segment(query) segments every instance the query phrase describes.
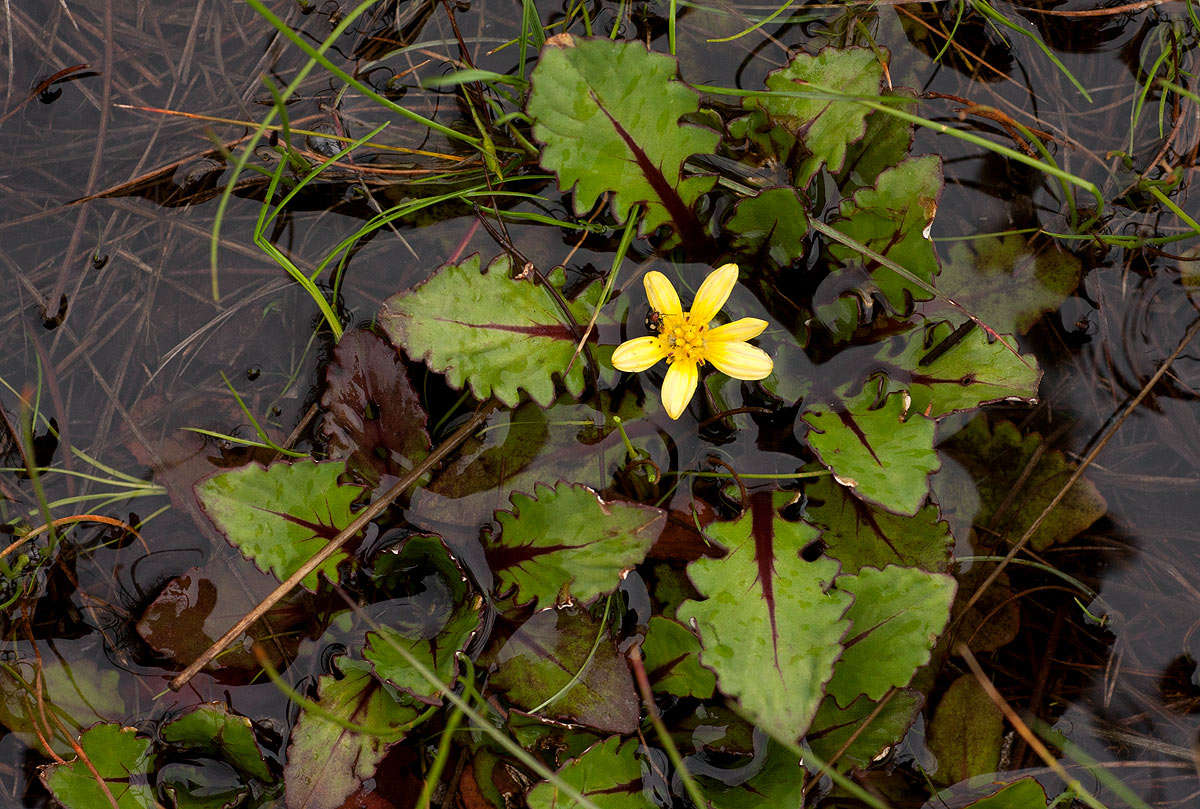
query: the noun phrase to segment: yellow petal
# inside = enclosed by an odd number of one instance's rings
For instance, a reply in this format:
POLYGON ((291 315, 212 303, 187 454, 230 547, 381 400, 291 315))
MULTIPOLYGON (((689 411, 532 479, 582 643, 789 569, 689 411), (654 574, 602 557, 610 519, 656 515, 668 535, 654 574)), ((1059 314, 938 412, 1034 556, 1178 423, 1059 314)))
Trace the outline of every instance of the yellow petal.
POLYGON ((694 393, 698 383, 698 367, 696 363, 685 361, 675 361, 668 368, 663 384, 661 395, 664 408, 671 419, 676 419, 683 413, 694 393))
POLYGON ((747 317, 717 327, 707 332, 705 338, 707 342, 720 341, 744 341, 756 337, 764 331, 768 324, 765 320, 747 317))
POLYGON ((667 355, 660 339, 654 336, 645 336, 623 342, 616 348, 612 356, 613 367, 620 371, 637 372, 646 370, 667 355))
POLYGON ((662 273, 658 271, 650 271, 644 277, 644 285, 651 308, 663 314, 682 314, 682 307, 679 297, 669 279, 662 273))
POLYGON ((729 263, 711 272, 702 283, 697 293, 691 309, 689 319, 695 325, 706 324, 721 310, 738 280, 738 265, 729 263))
POLYGON ((706 346, 705 356, 717 369, 731 377, 743 380, 758 380, 770 375, 773 369, 773 361, 763 350, 744 342, 717 341, 706 346))

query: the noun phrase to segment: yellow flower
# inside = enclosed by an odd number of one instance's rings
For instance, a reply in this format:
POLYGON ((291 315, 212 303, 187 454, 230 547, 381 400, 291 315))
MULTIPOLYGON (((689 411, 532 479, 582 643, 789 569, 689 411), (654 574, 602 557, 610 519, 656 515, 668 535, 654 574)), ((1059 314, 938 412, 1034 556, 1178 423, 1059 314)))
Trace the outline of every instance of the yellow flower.
POLYGON ((662 387, 662 402, 669 416, 675 420, 681 415, 695 392, 699 378, 699 367, 708 362, 730 377, 745 380, 761 380, 772 372, 773 362, 765 352, 745 341, 759 335, 769 325, 762 319, 746 317, 724 325, 710 327, 710 322, 726 302, 738 279, 737 264, 726 264, 710 273, 700 286, 690 311, 683 311, 679 297, 669 279, 660 272, 652 271, 645 275, 644 284, 650 305, 660 321, 657 334, 625 341, 617 347, 612 357, 612 366, 621 371, 636 372, 645 371, 664 358, 669 364, 662 387))

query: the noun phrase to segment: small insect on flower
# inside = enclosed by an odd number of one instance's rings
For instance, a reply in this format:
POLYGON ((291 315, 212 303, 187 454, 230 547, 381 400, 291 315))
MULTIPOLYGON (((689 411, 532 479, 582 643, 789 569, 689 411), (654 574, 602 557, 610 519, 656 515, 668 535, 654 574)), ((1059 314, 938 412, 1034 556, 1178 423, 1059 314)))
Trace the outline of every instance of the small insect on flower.
POLYGON ((739 268, 734 264, 726 264, 710 273, 701 285, 690 310, 685 312, 671 281, 659 271, 650 271, 643 279, 651 310, 646 326, 652 335, 625 341, 615 349, 612 359, 613 366, 620 371, 638 372, 647 370, 663 358, 669 363, 661 394, 664 407, 670 418, 677 419, 691 400, 699 381, 699 368, 708 362, 730 377, 745 380, 761 380, 773 371, 773 362, 765 352, 745 341, 760 335, 768 324, 762 319, 748 317, 711 328, 710 323, 727 300, 737 282, 739 268))

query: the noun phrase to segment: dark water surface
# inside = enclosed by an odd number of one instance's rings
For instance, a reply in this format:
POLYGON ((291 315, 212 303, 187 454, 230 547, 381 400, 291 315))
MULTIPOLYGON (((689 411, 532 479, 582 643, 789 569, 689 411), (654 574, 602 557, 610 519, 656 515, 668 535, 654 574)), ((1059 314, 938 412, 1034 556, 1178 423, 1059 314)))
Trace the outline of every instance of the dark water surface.
MULTIPOLYGON (((0 300, 0 403, 16 424, 21 390, 36 394, 40 413, 55 420, 63 440, 41 444, 59 468, 108 477, 66 450, 71 445, 118 471, 164 483, 206 464, 241 464, 245 452, 178 431, 189 426, 253 438, 251 427, 219 377, 222 371, 280 442, 313 406, 330 345, 313 335, 319 316, 311 302, 250 240, 265 181, 246 173, 223 222, 219 264, 220 302, 212 298, 208 248, 224 166, 212 145, 243 138, 245 128, 146 108, 257 122, 270 107, 262 76, 284 85, 304 59, 246 6, 209 0, 189 4, 119 0, 16 0, 0 4, 0 267, 7 292, 0 300), (83 64, 43 92, 30 94, 45 78, 83 64)), ((1046 552, 1045 561, 1089 583, 1102 597, 1088 607, 1107 621, 1099 628, 1061 591, 1017 593, 1022 634, 984 663, 1011 703, 1047 720, 1154 806, 1200 806, 1197 747, 1200 724, 1200 398, 1200 349, 1191 345, 1096 458, 1089 476, 1107 499, 1110 514, 1072 544, 1046 552)), ((232 665, 227 677, 201 676, 179 695, 166 691, 166 681, 205 646, 149 649, 134 627, 169 581, 189 598, 214 602, 202 630, 215 637, 272 587, 272 580, 254 570, 182 502, 154 517, 132 543, 88 525, 71 533, 81 548, 107 544, 45 578, 46 597, 36 611, 6 616, 3 654, 28 660, 33 637, 43 658, 63 660, 108 680, 128 722, 154 718, 202 700, 223 700, 282 735, 288 726, 288 701, 272 684, 250 683, 232 665)), ((1101 184, 1107 199, 1117 196, 1109 152, 1129 149, 1131 111, 1160 37, 1186 23, 1182 3, 1098 18, 1046 17, 998 6, 1006 15, 1031 20, 1092 97, 1090 104, 1030 42, 973 25, 958 40, 986 57, 990 68, 952 57, 933 63, 940 41, 919 41, 911 16, 954 15, 947 3, 861 11, 888 49, 893 84, 951 96, 923 103, 922 114, 956 124, 966 100, 999 109, 1055 135, 1059 166, 1101 184)), ((1050 447, 1079 458, 1172 351, 1197 316, 1172 256, 1071 242, 1086 271, 1080 290, 1027 338, 1047 372, 1040 405, 1002 413, 1050 437, 1050 447)), ((943 155, 947 182, 932 235, 942 240, 1022 227, 1067 232, 1058 186, 970 144, 920 130, 915 152, 943 155)), ((368 321, 386 296, 421 280, 452 256, 500 251, 469 209, 442 210, 398 221, 362 244, 347 265, 342 304, 347 325, 368 321)), ((703 40, 735 33, 768 5, 680 5, 680 73, 691 82, 758 88, 822 22, 777 22, 724 46, 703 40)), ((271 239, 306 269, 374 212, 406 197, 403 174, 365 186, 351 171, 294 204, 271 239)), ((461 116, 449 97, 420 91, 414 80, 443 73, 459 47, 441 9, 411 23, 406 43, 420 45, 387 64, 415 68, 400 103, 446 124, 461 116)), ((479 67, 508 72, 518 59, 514 47, 492 52, 519 31, 520 3, 485 0, 457 7, 458 26, 479 67)), ((357 100, 330 114, 338 88, 318 69, 289 105, 292 126, 360 135, 384 119, 357 100)), ((171 503, 161 492, 106 504, 112 483, 65 475, 46 475, 49 499, 86 498, 62 508, 142 520, 171 503)), ((459 537, 467 557, 479 525, 508 500, 495 489, 449 507, 427 494, 408 519, 459 537)), ((31 765, 44 761, 11 734, 0 739, 0 806, 44 806, 31 765)), ((539 266, 555 266, 569 254, 574 236, 557 228, 509 224, 510 239, 539 266)), ((719 451, 733 465, 765 472, 795 469, 789 447, 757 446, 749 429, 719 451)), ((713 450, 687 419, 661 425, 673 442, 650 443, 657 462, 685 467, 713 450)), ((1184 174, 1177 204, 1200 217, 1188 191, 1199 131, 1194 111, 1181 126, 1166 159, 1184 174)), ((1116 207, 1110 232, 1171 234, 1183 226, 1157 208, 1116 207)), ((347 639, 335 628, 299 639, 291 682, 322 673, 329 647, 347 639)), ((306 15, 294 1, 268 4, 312 42, 326 37, 339 3, 320 3, 306 15)), ((1135 168, 1144 168, 1164 143, 1154 92, 1135 131, 1135 168)), ((338 42, 340 60, 369 53, 371 32, 387 30, 406 5, 388 7, 338 42)), ((15 473, 2 474, 4 517, 36 523, 31 485, 15 473)), ((397 120, 382 139, 441 152, 454 147, 397 120)), ((635 18, 666 51, 664 5, 634 2, 635 18)), ((610 252, 575 251, 567 268, 581 276, 608 269, 610 252)), ((1014 770, 1042 766, 1017 739, 1008 761, 1014 770)), ((618 6, 598 3, 597 30, 608 31, 618 6)), ((1060 580, 1013 573, 1022 588, 1050 587, 1060 580)), ((767 310, 744 288, 738 304, 753 316, 767 310)), ((1080 771, 1086 785, 1116 808, 1121 801, 1080 771)), ((967 119, 1001 141, 1005 132, 986 118, 967 119)), ((544 20, 564 9, 538 2, 544 20)), ((906 749, 921 750, 919 724, 906 749)), ((2 443, 8 466, 20 456, 2 443)))

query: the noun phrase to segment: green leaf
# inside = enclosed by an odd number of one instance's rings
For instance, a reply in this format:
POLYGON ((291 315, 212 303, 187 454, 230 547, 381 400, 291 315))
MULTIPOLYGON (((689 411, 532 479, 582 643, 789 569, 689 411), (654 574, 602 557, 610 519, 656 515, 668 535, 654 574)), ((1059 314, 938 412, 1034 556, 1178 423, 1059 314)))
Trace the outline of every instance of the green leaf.
MULTIPOLYGON (((256 463, 210 477, 196 485, 196 496, 207 515, 228 540, 261 569, 284 581, 354 519, 349 506, 362 493, 362 487, 338 484, 338 477, 345 472, 345 463, 301 461, 294 463, 279 462, 266 468, 256 463)), ((302 581, 303 586, 310 590, 316 590, 320 573, 337 582, 339 564, 348 557, 339 550, 302 581)))
POLYGON ((864 767, 889 746, 896 744, 913 724, 923 701, 920 693, 910 689, 901 689, 895 693, 868 724, 867 721, 879 706, 879 701, 863 697, 857 698, 845 708, 840 708, 832 696, 827 696, 819 708, 805 739, 810 748, 825 761, 829 761, 850 742, 835 764, 839 768, 864 767))
MULTIPOLYGON (((115 722, 129 713, 122 699, 118 672, 109 668, 101 669, 93 660, 81 659, 69 664, 57 658, 47 657, 40 666, 42 677, 42 702, 48 715, 52 713, 63 723, 73 739, 85 728, 98 722, 115 722)), ((36 670, 30 661, 19 664, 0 667, 0 722, 30 749, 41 749, 41 742, 35 728, 44 728, 36 695, 36 670)), ((54 751, 64 757, 72 756, 73 748, 52 720, 56 732, 49 740, 54 751)))
POLYGON ((803 421, 810 426, 807 440, 823 464, 859 497, 900 515, 916 515, 929 491, 928 475, 940 466, 933 444, 935 425, 933 421, 907 409, 902 394, 891 394, 877 407, 875 393, 869 389, 835 406, 821 404, 813 406, 803 415, 803 421))
POLYGON ((735 234, 731 246, 739 252, 749 254, 764 254, 779 266, 786 266, 803 257, 805 246, 804 238, 807 233, 807 215, 804 204, 794 188, 769 188, 752 197, 739 201, 725 226, 726 230, 735 234))
POLYGON ((585 603, 618 587, 621 573, 641 563, 664 526, 667 513, 655 508, 623 502, 604 503, 593 491, 580 485, 558 484, 552 488, 541 484, 534 489, 534 497, 515 491, 510 497, 514 510, 495 512, 501 531, 485 541, 486 556, 502 593, 515 587, 517 603, 536 602, 539 608, 553 605, 565 589, 571 597, 585 603))
POLYGON ((630 672, 611 635, 609 627, 578 606, 537 611, 509 638, 496 655, 496 670, 489 680, 489 685, 504 694, 507 700, 521 710, 549 720, 587 726, 604 733, 630 734, 637 730, 639 717, 639 704, 630 672))
POLYGON ((999 765, 1004 726, 1002 713, 989 698, 975 677, 969 673, 961 676, 952 683, 941 698, 928 728, 926 745, 937 758, 938 766, 934 778, 938 783, 947 784, 959 782, 976 775, 994 772, 999 765))
POLYGON ((464 649, 479 627, 480 617, 477 599, 471 598, 471 587, 459 565, 439 537, 428 535, 409 536, 400 550, 380 555, 372 571, 375 582, 385 592, 401 592, 421 582, 420 594, 404 602, 413 603, 415 620, 393 621, 381 632, 369 632, 363 655, 372 665, 376 675, 400 691, 427 705, 442 704, 440 689, 432 685, 412 667, 407 658, 397 647, 401 647, 435 673, 443 684, 452 684, 458 675, 457 652, 464 649))
POLYGON ((441 690, 432 685, 412 667, 407 658, 395 648, 399 645, 438 676, 443 683, 452 684, 458 675, 457 653, 466 648, 467 643, 479 628, 479 613, 471 609, 459 609, 437 635, 430 637, 412 637, 390 629, 367 633, 367 648, 363 650, 363 657, 370 661, 377 675, 399 690, 428 705, 440 705, 442 701, 441 690))
MULTIPOLYGON (((643 794, 642 778, 643 766, 636 756, 640 742, 636 739, 623 740, 614 736, 590 748, 558 771, 557 777, 587 798, 600 809, 654 809, 655 804, 643 794)), ((581 809, 582 805, 564 794, 551 782, 544 782, 535 786, 525 797, 529 809, 581 809)))
POLYGON ((843 573, 856 573, 865 566, 880 568, 892 564, 943 573, 949 566, 954 540, 946 523, 940 519, 938 507, 932 504, 924 507, 913 516, 899 516, 868 504, 853 496, 848 489, 827 476, 815 480, 805 486, 804 493, 808 500, 805 519, 821 529, 827 555, 840 561, 843 573))
MULTIPOLYGON (((1028 469, 1044 440, 1037 432, 1023 436, 1011 422, 1001 422, 991 427, 985 417, 979 416, 940 447, 967 468, 975 480, 982 505, 975 518, 975 525, 989 536, 1003 536, 1013 541, 1020 539, 1075 471, 1073 467, 1058 450, 1044 451, 1028 469)), ((1095 486, 1084 477, 1071 488, 1030 539, 1031 548, 1042 550, 1053 544, 1065 542, 1085 530, 1106 513, 1108 505, 1095 486)))
POLYGON ((715 675, 699 663, 700 643, 696 636, 686 627, 672 620, 656 615, 650 619, 643 647, 644 663, 648 677, 655 691, 682 697, 711 698, 715 687, 715 675))
POLYGON ((711 778, 699 778, 703 792, 713 809, 793 809, 805 806, 804 787, 808 774, 794 755, 781 745, 772 741, 766 741, 767 749, 761 760, 761 768, 750 778, 734 787, 711 778))
POLYGON ((1027 777, 1014 782, 1004 787, 990 796, 982 798, 962 808, 964 809, 1041 809, 1047 806, 1047 797, 1045 791, 1037 781, 1031 777, 1027 777))
POLYGON ((540 164, 557 173, 562 190, 574 189, 575 212, 581 216, 589 210, 603 191, 613 193, 613 210, 618 220, 625 221, 634 205, 641 203, 646 207, 640 227, 643 235, 669 221, 686 241, 704 237, 691 206, 714 185, 714 177, 681 177, 683 163, 690 155, 714 152, 720 136, 711 130, 679 122, 682 117, 699 110, 699 95, 676 78, 677 66, 675 58, 650 52, 642 42, 578 38, 567 33, 549 38, 531 77, 532 89, 526 110, 534 118, 533 137, 544 144, 540 164))
MULTIPOLYGON (((939 271, 937 256, 928 234, 935 215, 943 183, 940 157, 925 156, 907 160, 879 175, 874 186, 860 190, 841 204, 840 218, 830 224, 838 230, 896 263, 926 282, 931 282, 939 271)), ((831 241, 828 248, 831 255, 842 264, 875 266, 871 273, 875 284, 896 311, 909 312, 912 301, 931 297, 928 293, 887 267, 879 267, 850 248, 831 241)))
MULTIPOLYGON (((1003 334, 1024 334, 1046 313, 1056 310, 1078 285, 1081 275, 1081 264, 1078 258, 1062 249, 1052 241, 1040 249, 1033 247, 1020 235, 1008 234, 956 242, 947 252, 937 283, 938 288, 997 332, 1003 334)), ((966 315, 940 298, 922 304, 921 310, 928 316, 948 319, 956 325, 967 319, 966 315)))
POLYGON ((837 587, 853 595, 855 600, 846 615, 852 626, 843 641, 845 650, 836 665, 826 691, 842 705, 847 706, 861 694, 878 701, 890 688, 901 688, 909 684, 918 668, 929 662, 932 648, 948 621, 956 587, 954 577, 894 565, 881 569, 864 567, 855 575, 838 577, 837 587))
POLYGON ((412 290, 394 295, 383 303, 377 322, 390 339, 414 358, 422 360, 433 370, 443 374, 455 389, 468 385, 473 395, 482 400, 493 396, 510 407, 517 406, 522 388, 537 403, 548 407, 555 398, 554 376, 558 374, 571 396, 578 396, 584 385, 585 357, 578 357, 567 373, 583 330, 575 328, 589 321, 600 294, 599 284, 593 284, 578 298, 565 304, 574 324, 556 302, 566 280, 560 267, 546 278, 554 293, 530 277, 511 279, 511 258, 501 255, 481 275, 479 255, 472 255, 459 264, 442 268, 412 290))
POLYGON ((318 430, 325 439, 329 458, 346 460, 348 467, 375 483, 383 476, 400 477, 427 455, 431 442, 426 429, 427 417, 396 349, 371 331, 359 330, 345 333, 334 352, 334 358, 325 371, 325 389, 321 398, 322 416, 318 430))
MULTIPOLYGON (((158 806, 150 780, 150 772, 152 767, 151 742, 136 735, 135 729, 113 724, 99 724, 85 731, 79 739, 80 746, 116 801, 119 809, 153 809, 158 806)), ((96 809, 112 805, 90 768, 79 758, 64 764, 49 765, 41 770, 41 780, 65 809, 96 809)))
POLYGON ((700 662, 716 671, 720 691, 736 699, 743 713, 770 733, 791 741, 803 734, 817 708, 842 647, 839 641, 849 626, 845 614, 852 597, 830 587, 839 567, 837 562, 823 557, 808 563, 799 554, 819 533, 809 524, 787 522, 777 515, 770 492, 752 493, 750 510, 735 522, 715 523, 708 527, 709 536, 727 549, 727 555, 719 559, 699 559, 688 566, 689 575, 704 601, 686 601, 677 611, 678 620, 697 626, 703 648, 700 662))
MULTIPOLYGON (((743 101, 746 109, 763 109, 773 122, 801 140, 810 154, 796 173, 797 185, 802 188, 823 164, 836 173, 842 169, 848 145, 862 138, 866 130, 865 120, 870 109, 851 100, 833 100, 828 97, 798 98, 766 96, 750 96, 743 101)), ((769 90, 794 93, 809 90, 809 83, 844 95, 879 96, 882 71, 879 58, 871 49, 853 47, 844 49, 824 48, 816 56, 800 52, 787 66, 768 75, 766 83, 769 90)))
POLYGON ((1012 338, 990 339, 984 331, 969 323, 956 331, 950 323, 940 322, 918 327, 883 342, 876 357, 888 365, 883 369, 892 390, 906 389, 911 397, 911 410, 936 418, 952 412, 970 410, 991 402, 1011 400, 1030 402, 1035 400, 1042 373, 1033 355, 1014 353, 1012 338))
POLYGON ((212 759, 198 758, 184 761, 170 761, 161 766, 154 774, 154 781, 160 793, 168 799, 167 805, 176 809, 239 809, 248 805, 247 800, 251 793, 251 787, 242 781, 244 777, 226 763, 212 759))
POLYGON ((161 741, 185 750, 205 752, 218 756, 247 775, 265 782, 271 780, 271 774, 257 741, 251 722, 247 717, 232 713, 223 703, 213 702, 199 705, 163 726, 160 732, 161 741))
MULTIPOLYGON (((874 185, 879 175, 885 170, 897 165, 908 156, 912 148, 914 125, 893 115, 874 109, 866 116, 866 132, 862 138, 848 147, 844 163, 837 180, 843 196, 848 196, 853 190, 874 185)), ((880 98, 894 108, 910 113, 915 112, 917 106, 914 92, 906 88, 896 88, 888 96, 880 98), (898 103, 897 99, 905 99, 905 103, 898 103)))
POLYGON ((368 664, 340 657, 341 676, 325 675, 318 680, 317 703, 323 711, 355 726, 373 731, 366 734, 343 726, 313 711, 303 711, 291 730, 284 773, 287 809, 337 809, 367 778, 372 778, 390 746, 405 737, 406 727, 418 716, 418 709, 412 705, 399 702, 382 683, 372 677, 368 664))

